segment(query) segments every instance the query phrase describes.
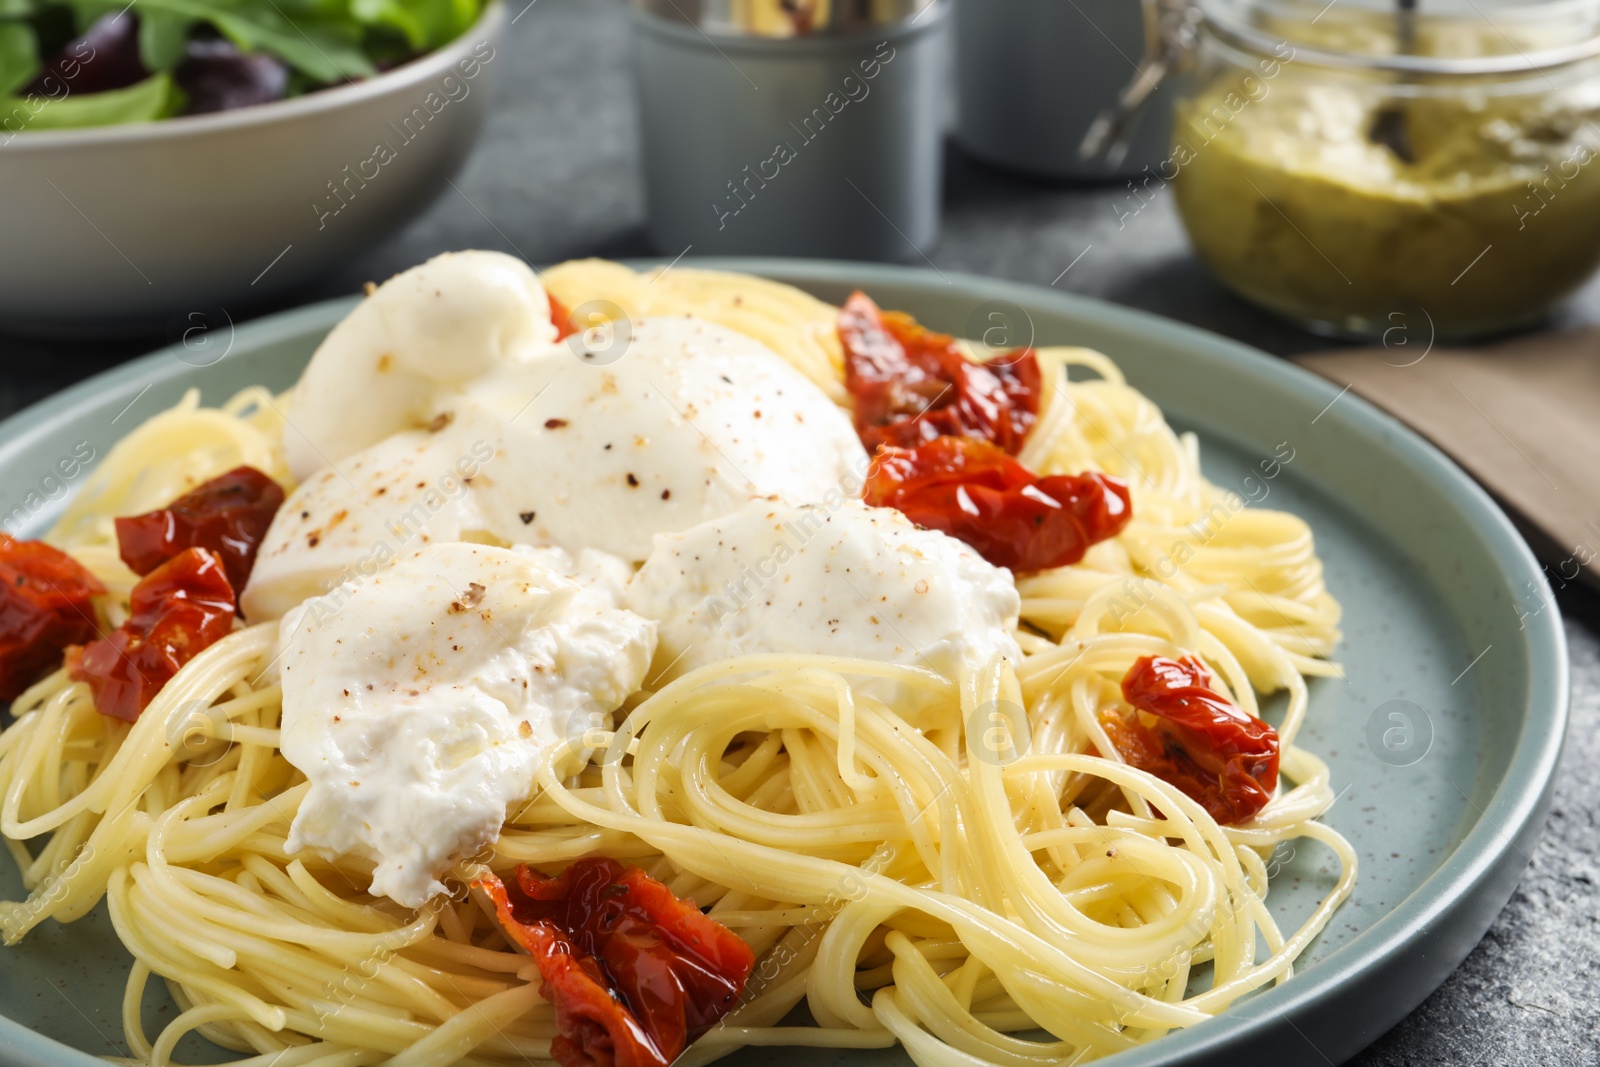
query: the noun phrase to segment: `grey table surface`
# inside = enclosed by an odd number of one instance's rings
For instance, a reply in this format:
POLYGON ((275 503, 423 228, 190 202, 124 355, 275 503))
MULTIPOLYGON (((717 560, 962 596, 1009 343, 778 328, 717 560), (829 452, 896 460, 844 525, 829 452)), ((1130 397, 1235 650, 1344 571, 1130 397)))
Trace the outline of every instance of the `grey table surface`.
MULTIPOLYGON (((479 148, 449 192, 403 232, 333 276, 258 313, 350 292, 445 250, 475 247, 514 252, 537 264, 592 254, 617 258, 656 254, 645 239, 623 7, 618 0, 509 0, 515 19, 496 112, 479 148)), ((1351 1062, 1363 1066, 1600 1064, 1600 598, 1573 588, 1558 593, 1571 650, 1574 718, 1549 822, 1520 887, 1483 942, 1423 1005, 1351 1062)), ((1138 307, 1219 332, 1281 355, 1328 347, 1326 342, 1268 318, 1228 295, 1193 261, 1168 194, 1136 201, 1127 186, 1063 187, 995 173, 950 152, 946 176, 946 219, 940 242, 920 250, 941 268, 1058 287, 1138 307)), ((159 336, 70 344, 0 336, 0 416, 166 341, 159 336)), ((1558 325, 1600 322, 1600 282, 1581 293, 1558 325)))

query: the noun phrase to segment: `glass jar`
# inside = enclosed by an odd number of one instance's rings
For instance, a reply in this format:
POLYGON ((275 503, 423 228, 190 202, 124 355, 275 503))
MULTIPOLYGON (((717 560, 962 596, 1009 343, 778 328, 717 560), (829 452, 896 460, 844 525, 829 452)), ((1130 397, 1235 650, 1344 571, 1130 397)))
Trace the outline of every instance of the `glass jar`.
POLYGON ((1477 336, 1535 323, 1584 282, 1600 261, 1600 0, 1516 4, 1486 0, 1424 0, 1422 12, 1402 13, 1391 0, 1199 0, 1205 23, 1179 99, 1168 178, 1196 252, 1224 283, 1247 299, 1324 334, 1370 338, 1421 313, 1441 338, 1477 336))

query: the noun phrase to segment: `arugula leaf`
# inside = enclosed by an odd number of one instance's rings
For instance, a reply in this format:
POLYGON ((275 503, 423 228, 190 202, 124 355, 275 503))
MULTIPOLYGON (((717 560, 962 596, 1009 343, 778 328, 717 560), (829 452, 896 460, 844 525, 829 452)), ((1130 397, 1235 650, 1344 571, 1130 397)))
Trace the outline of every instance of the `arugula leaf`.
POLYGON ((41 66, 36 35, 32 27, 25 22, 0 22, 0 98, 11 94, 32 80, 38 72, 41 66))
MULTIPOLYGON (((243 50, 260 50, 276 56, 322 83, 374 76, 378 71, 360 47, 358 30, 347 23, 316 22, 290 19, 275 10, 225 11, 218 5, 205 18, 243 50)), ((156 0, 162 4, 187 3, 191 0, 156 0)), ((195 7, 210 6, 196 2, 195 7)))
POLYGON ((166 11, 152 9, 142 12, 139 21, 138 37, 141 62, 146 69, 152 71, 170 71, 182 60, 195 19, 166 11))
MULTIPOLYGON (((274 4, 284 16, 297 21, 304 19, 315 21, 350 21, 349 0, 274 0, 274 4)), ((263 3, 265 0, 244 0, 249 3, 263 3)))
POLYGON ((154 121, 174 115, 183 105, 183 96, 168 73, 160 73, 123 89, 88 94, 64 95, 58 98, 40 97, 16 97, 0 98, 0 133, 14 133, 23 130, 67 129, 154 121))

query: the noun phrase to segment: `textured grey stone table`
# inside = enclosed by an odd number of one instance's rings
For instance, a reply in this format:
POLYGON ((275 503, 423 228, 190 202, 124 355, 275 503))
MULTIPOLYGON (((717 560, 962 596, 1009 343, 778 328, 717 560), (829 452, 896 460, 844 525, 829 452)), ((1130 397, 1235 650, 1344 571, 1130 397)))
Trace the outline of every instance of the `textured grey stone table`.
MULTIPOLYGON (((476 247, 516 252, 537 263, 590 255, 622 257, 653 254, 644 239, 624 17, 615 0, 507 0, 522 13, 511 30, 498 110, 477 153, 446 195, 410 227, 368 257, 278 306, 355 292, 367 279, 381 279, 443 250, 476 247)), ((1445 1064, 1511 1067, 1600 1063, 1600 598, 1570 591, 1560 594, 1573 659, 1573 726, 1548 826, 1521 886, 1483 942, 1453 976, 1413 1014, 1352 1062, 1366 1067, 1445 1064)), ((1158 195, 1136 212, 1127 188, 1066 189, 999 175, 952 155, 949 161, 945 236, 925 252, 938 267, 1049 285, 1129 304, 1199 325, 1283 355, 1325 346, 1324 342, 1266 318, 1225 294, 1192 260, 1167 195, 1158 195)), ((159 336, 96 344, 60 344, 0 337, 0 414, 5 414, 94 372, 167 341, 159 336)), ((1600 321, 1600 284, 1578 299, 1568 321, 1600 321)))

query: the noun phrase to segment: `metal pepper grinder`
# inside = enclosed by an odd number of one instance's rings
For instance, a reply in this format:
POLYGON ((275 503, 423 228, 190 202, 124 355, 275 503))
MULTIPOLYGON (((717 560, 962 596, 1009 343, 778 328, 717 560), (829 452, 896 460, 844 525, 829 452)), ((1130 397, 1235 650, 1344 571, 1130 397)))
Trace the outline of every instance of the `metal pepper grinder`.
POLYGON ((1191 42, 1198 17, 1188 0, 953 0, 958 92, 957 142, 967 153, 995 165, 1052 179, 1101 180, 1137 174, 1165 159, 1170 152, 1171 94, 1164 78, 1191 42))
POLYGON ((650 238, 663 254, 756 254, 899 260, 918 259, 937 239, 941 188, 946 0, 632 0, 632 38, 650 238))

